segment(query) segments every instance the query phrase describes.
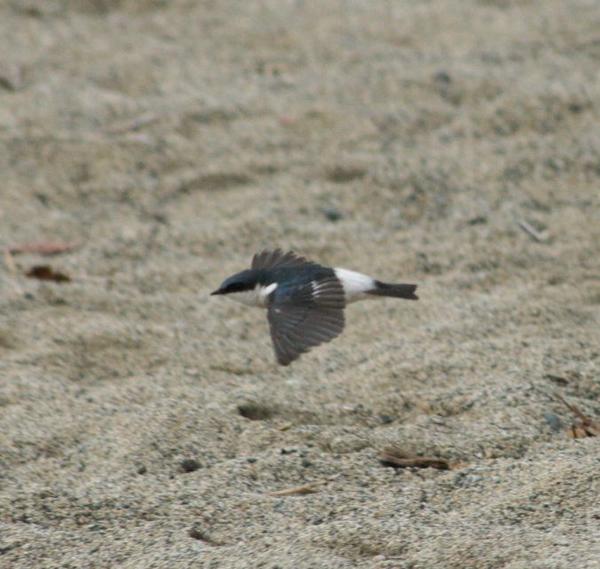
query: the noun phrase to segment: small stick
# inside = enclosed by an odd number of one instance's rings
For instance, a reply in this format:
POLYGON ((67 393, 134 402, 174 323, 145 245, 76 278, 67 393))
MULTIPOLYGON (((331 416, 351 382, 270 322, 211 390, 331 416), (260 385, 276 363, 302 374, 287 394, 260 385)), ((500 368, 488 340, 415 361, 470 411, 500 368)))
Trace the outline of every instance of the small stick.
POLYGON ((537 242, 542 242, 546 241, 547 237, 539 232, 527 222, 524 220, 519 220, 517 223, 520 228, 524 231, 537 242))
POLYGON ((6 248, 3 253, 4 255, 4 262, 7 268, 7 269, 11 274, 16 275, 18 271, 12 254, 10 249, 6 248))
POLYGON ((269 493, 270 496, 277 497, 295 495, 304 495, 314 493, 317 491, 318 487, 324 485, 327 481, 319 481, 299 486, 272 492, 269 493))
POLYGON ((34 242, 11 246, 6 250, 13 255, 26 253, 39 254, 45 256, 55 255, 72 251, 78 246, 74 243, 69 243, 58 241, 51 241, 47 242, 34 242))
POLYGON ((386 465, 402 468, 433 468, 443 470, 449 470, 449 464, 446 460, 433 457, 423 457, 399 458, 384 454, 381 457, 380 461, 386 465))
POLYGON ((383 465, 402 468, 434 468, 442 470, 446 470, 450 469, 450 464, 446 459, 435 457, 405 456, 398 452, 394 452, 393 448, 382 452, 380 456, 380 460, 383 465))
POLYGON ((587 436, 591 437, 596 436, 600 436, 600 422, 595 421, 585 414, 576 406, 567 402, 562 396, 557 395, 557 398, 579 419, 580 423, 571 425, 570 430, 570 435, 574 438, 581 438, 587 436))
POLYGON ((589 417, 586 416, 579 408, 574 405, 567 402, 562 396, 557 394, 556 397, 572 412, 581 420, 585 422, 586 421, 590 421, 589 417))
POLYGON ((304 495, 308 494, 315 493, 319 487, 324 485, 338 478, 340 476, 339 474, 331 477, 326 480, 317 481, 313 482, 303 485, 281 490, 277 491, 270 492, 269 495, 274 497, 281 496, 300 495, 304 495))
POLYGON ((132 131, 136 131, 143 127, 156 122, 160 118, 158 115, 151 113, 143 114, 125 123, 115 125, 107 129, 106 132, 110 134, 120 134, 132 131))

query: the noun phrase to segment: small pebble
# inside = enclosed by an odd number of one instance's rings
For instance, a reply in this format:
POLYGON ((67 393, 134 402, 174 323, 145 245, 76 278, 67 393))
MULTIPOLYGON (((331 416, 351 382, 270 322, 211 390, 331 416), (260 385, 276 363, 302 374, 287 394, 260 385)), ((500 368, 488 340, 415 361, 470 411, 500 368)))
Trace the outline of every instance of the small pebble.
POLYGON ((452 81, 451 76, 446 71, 442 70, 437 72, 434 76, 434 80, 438 83, 445 84, 450 84, 452 81))
POLYGON ((475 225, 486 224, 488 220, 486 216, 480 215, 469 219, 467 223, 470 225, 475 225))
POLYGON ((563 428, 563 424, 560 418, 556 414, 548 412, 545 412, 543 415, 544 419, 553 432, 560 432, 563 428))
POLYGON ((197 460, 189 458, 181 461, 180 465, 183 471, 188 473, 191 472, 195 471, 202 467, 201 466, 201 465, 197 460))
POLYGON ((325 207, 321 210, 327 220, 334 222, 341 220, 343 218, 343 214, 335 207, 325 207))
POLYGON ((207 541, 206 531, 200 526, 200 525, 196 524, 189 530, 189 536, 193 538, 194 539, 200 540, 207 541))

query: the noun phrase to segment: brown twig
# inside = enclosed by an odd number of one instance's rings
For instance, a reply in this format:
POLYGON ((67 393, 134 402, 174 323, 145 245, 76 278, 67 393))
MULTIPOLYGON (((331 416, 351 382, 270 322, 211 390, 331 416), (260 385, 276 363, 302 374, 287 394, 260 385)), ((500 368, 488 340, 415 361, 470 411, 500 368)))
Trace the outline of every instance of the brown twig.
POLYGON ((296 495, 304 495, 314 493, 318 491, 318 488, 338 478, 339 474, 331 477, 325 480, 317 481, 298 486, 277 491, 270 492, 269 495, 275 497, 289 496, 296 495))
POLYGON ((11 255, 22 254, 37 254, 45 256, 49 256, 69 252, 76 248, 78 244, 58 241, 49 241, 47 242, 33 242, 10 246, 7 250, 11 255))
POLYGON ((567 402, 562 396, 558 395, 556 397, 576 416, 579 421, 572 424, 569 428, 568 434, 573 438, 579 438, 600 436, 600 422, 594 420, 585 414, 575 405, 567 402))
POLYGON ((399 468, 433 468, 442 470, 446 470, 450 469, 450 465, 449 461, 443 458, 435 457, 407 456, 402 452, 392 448, 383 451, 379 458, 381 463, 385 466, 389 466, 399 468))
POLYGON ((274 497, 278 497, 296 495, 304 495, 313 493, 317 492, 318 488, 326 483, 326 481, 320 481, 316 482, 310 483, 303 485, 294 487, 277 491, 270 492, 269 495, 274 497))

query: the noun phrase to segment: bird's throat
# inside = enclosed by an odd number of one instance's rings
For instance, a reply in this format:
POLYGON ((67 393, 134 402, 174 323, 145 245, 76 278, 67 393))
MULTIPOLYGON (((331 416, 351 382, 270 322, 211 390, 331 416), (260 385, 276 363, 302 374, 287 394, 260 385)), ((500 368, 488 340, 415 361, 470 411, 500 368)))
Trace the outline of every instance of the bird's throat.
POLYGON ((277 287, 277 283, 273 283, 265 286, 258 283, 254 289, 232 293, 227 295, 231 299, 248 306, 266 308, 268 303, 268 297, 277 287))

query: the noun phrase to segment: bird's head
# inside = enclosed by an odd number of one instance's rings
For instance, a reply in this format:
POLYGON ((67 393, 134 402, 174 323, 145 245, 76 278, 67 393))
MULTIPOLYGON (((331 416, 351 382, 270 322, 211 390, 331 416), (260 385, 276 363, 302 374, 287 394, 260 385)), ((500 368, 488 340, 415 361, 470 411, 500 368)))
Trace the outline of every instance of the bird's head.
POLYGON ((217 290, 213 291, 210 295, 224 295, 250 291, 254 289, 258 283, 257 276, 257 271, 253 270, 245 270, 231 276, 224 281, 217 290))

